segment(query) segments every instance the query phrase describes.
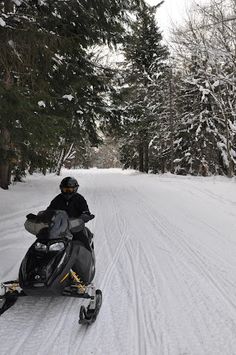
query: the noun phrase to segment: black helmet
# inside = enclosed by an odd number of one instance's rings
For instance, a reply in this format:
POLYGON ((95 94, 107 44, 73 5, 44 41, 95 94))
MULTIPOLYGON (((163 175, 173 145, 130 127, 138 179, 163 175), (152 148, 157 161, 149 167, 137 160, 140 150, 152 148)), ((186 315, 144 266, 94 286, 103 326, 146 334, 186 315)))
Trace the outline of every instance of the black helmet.
POLYGON ((63 179, 60 184, 60 188, 61 192, 66 198, 70 198, 71 196, 77 192, 79 186, 78 182, 75 178, 71 177, 67 177, 63 179))

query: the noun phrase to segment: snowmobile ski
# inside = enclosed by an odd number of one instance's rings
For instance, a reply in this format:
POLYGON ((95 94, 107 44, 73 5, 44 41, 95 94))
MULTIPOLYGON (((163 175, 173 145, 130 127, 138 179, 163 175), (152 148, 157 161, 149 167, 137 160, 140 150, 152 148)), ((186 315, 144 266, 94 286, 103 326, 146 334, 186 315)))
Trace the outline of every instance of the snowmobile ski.
POLYGON ((83 304, 80 309, 79 324, 84 324, 88 325, 93 323, 96 319, 101 307, 102 303, 102 294, 101 290, 97 289, 97 291, 92 283, 88 285, 84 285, 81 281, 77 285, 75 284, 68 287, 63 291, 63 295, 68 296, 86 299, 90 299, 90 301, 87 307, 87 309, 83 304))
POLYGON ((101 290, 97 289, 95 293, 95 296, 91 298, 91 300, 86 310, 85 306, 81 306, 80 311, 79 324, 84 325, 89 325, 93 323, 96 319, 101 307, 102 303, 102 294, 101 290))
POLYGON ((18 290, 19 289, 19 285, 18 281, 8 281, 8 282, 0 284, 0 316, 6 311, 14 305, 17 300, 19 296, 23 296, 24 294, 23 292, 18 290))

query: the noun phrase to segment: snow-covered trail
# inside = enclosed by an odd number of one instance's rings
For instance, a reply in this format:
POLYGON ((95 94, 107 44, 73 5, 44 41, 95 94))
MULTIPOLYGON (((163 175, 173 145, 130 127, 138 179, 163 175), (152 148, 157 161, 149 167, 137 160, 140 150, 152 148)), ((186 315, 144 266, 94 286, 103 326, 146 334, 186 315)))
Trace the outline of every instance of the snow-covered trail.
MULTIPOLYGON (((103 292, 103 306, 96 322, 91 327, 82 327, 77 323, 81 301, 77 299, 65 298, 23 298, 18 300, 16 305, 0 317, 0 354, 77 355, 97 354, 110 355, 232 355, 236 354, 236 209, 236 196, 235 181, 222 178, 207 178, 175 177, 170 175, 156 176, 128 173, 117 170, 93 170, 85 171, 77 170, 72 173, 80 181, 80 191, 87 199, 91 210, 97 217, 88 225, 95 234, 95 245, 97 264, 95 283, 103 292)), ((6 203, 6 211, 1 205, 0 228, 0 276, 5 279, 14 278, 17 274, 20 261, 33 238, 24 231, 23 224, 25 214, 43 209, 57 192, 60 178, 52 176, 40 177, 35 176, 22 186, 16 185, 12 191, 1 192, 0 199, 4 196, 6 203), (23 193, 25 197, 24 201, 19 201, 23 193), (9 208, 9 198, 12 202, 9 208)), ((64 176, 69 171, 63 171, 64 176)))

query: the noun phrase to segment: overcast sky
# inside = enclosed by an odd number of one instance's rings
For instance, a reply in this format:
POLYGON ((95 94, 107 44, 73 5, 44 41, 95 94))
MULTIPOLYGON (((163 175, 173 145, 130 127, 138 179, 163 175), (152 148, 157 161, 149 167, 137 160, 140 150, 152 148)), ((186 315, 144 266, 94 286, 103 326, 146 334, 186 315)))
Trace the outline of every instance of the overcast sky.
MULTIPOLYGON (((165 0, 164 4, 157 10, 157 18, 158 24, 160 28, 162 31, 163 36, 167 39, 168 39, 168 33, 171 26, 172 26, 172 22, 176 24, 181 23, 181 21, 183 21, 186 10, 190 7, 193 2, 193 0, 165 0)), ((147 0, 145 1, 151 5, 155 5, 158 4, 161 0, 147 0)), ((198 0, 199 3, 200 0, 198 0)))

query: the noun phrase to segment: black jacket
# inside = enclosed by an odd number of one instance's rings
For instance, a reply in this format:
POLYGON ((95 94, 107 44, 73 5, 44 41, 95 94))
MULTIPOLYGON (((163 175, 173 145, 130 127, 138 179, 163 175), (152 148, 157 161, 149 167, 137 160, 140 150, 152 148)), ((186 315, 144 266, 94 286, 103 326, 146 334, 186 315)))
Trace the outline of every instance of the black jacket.
POLYGON ((57 195, 51 202, 47 209, 54 210, 65 210, 70 218, 74 218, 78 217, 83 213, 90 213, 87 203, 84 197, 78 193, 76 193, 68 200, 66 200, 62 194, 57 195))

